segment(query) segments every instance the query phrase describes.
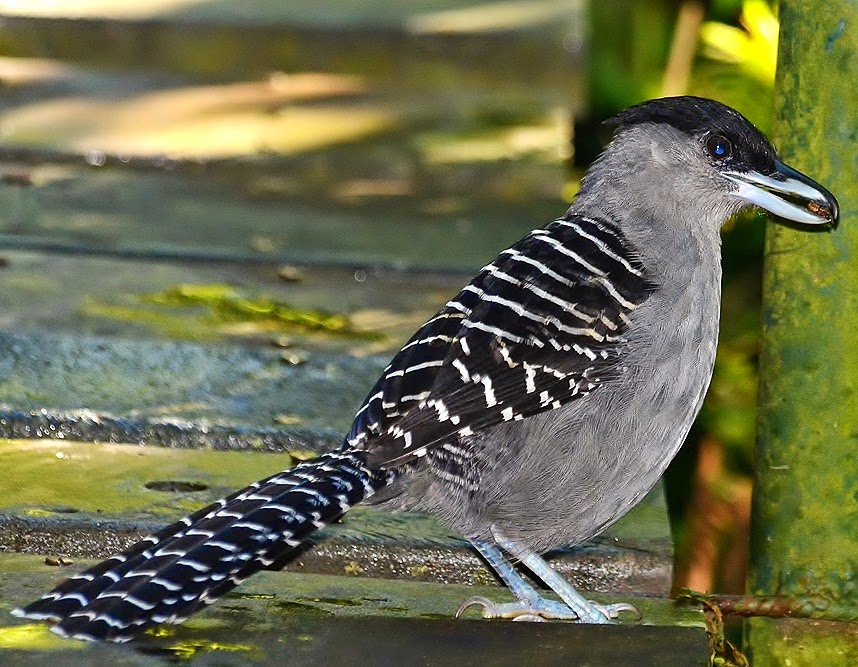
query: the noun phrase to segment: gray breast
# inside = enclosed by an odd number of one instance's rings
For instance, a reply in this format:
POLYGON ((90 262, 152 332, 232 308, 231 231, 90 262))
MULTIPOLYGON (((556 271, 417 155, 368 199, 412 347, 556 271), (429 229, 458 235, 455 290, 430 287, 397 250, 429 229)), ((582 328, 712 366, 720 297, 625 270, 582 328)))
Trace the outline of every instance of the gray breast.
POLYGON ((462 534, 490 539, 490 525, 497 525, 505 535, 540 552, 560 546, 579 543, 593 537, 620 518, 652 488, 682 444, 700 408, 712 375, 717 341, 720 300, 720 272, 698 266, 672 288, 655 295, 633 313, 629 348, 617 375, 585 398, 521 421, 500 424, 456 445, 456 455, 468 461, 467 473, 475 482, 469 486, 444 477, 444 466, 432 466, 432 458, 414 472, 405 496, 397 501, 398 506, 433 512, 462 534))

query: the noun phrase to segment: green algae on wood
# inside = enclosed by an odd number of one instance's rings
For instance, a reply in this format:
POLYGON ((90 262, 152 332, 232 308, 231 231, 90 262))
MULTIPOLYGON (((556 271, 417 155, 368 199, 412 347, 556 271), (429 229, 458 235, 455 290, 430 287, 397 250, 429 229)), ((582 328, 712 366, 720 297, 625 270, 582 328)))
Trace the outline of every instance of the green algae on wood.
MULTIPOLYGON (((300 308, 269 297, 243 294, 238 288, 224 284, 180 284, 159 292, 141 295, 139 300, 145 304, 184 309, 198 307, 204 308, 203 321, 210 323, 232 323, 239 322, 256 323, 265 331, 289 331, 314 332, 374 340, 384 339, 378 332, 358 330, 347 315, 318 309, 300 308)), ((137 312, 129 308, 120 310, 101 307, 101 312, 106 315, 138 317, 143 320, 150 318, 153 313, 142 309, 137 312)), ((158 321, 149 319, 151 324, 158 321)))
POLYGON ((783 618, 779 619, 761 618, 753 618, 748 621, 746 636, 751 648, 754 665, 788 665, 792 667, 818 667, 826 665, 858 665, 858 626, 850 623, 830 621, 783 618))
POLYGON ((65 641, 49 631, 49 626, 43 623, 27 623, 20 625, 16 625, 8 627, 0 627, 0 651, 17 650, 61 650, 79 648, 84 648, 79 644, 75 647, 68 646, 69 642, 65 641))
POLYGON ((54 440, 36 441, 0 441, 0 470, 4 471, 4 482, 0 487, 0 513, 18 513, 35 518, 47 518, 78 513, 114 518, 119 516, 167 520, 197 509, 236 488, 295 464, 290 454, 256 454, 173 449, 124 445, 70 442, 54 440), (159 480, 195 482, 206 487, 206 491, 185 493, 160 491, 146 485, 159 480))
MULTIPOLYGON (((840 227, 834 231, 817 235, 770 224, 766 245, 758 430, 748 593, 820 600, 819 615, 839 619, 858 620, 858 588, 855 584, 858 567, 858 457, 854 454, 858 443, 858 356, 854 352, 858 320, 858 181, 855 176, 858 165, 858 87, 858 6, 853 2, 782 2, 781 7, 781 40, 776 87, 777 113, 775 138, 786 162, 826 185, 841 201, 840 227)), ((758 643, 752 636, 754 657, 765 662, 766 641, 758 643)))

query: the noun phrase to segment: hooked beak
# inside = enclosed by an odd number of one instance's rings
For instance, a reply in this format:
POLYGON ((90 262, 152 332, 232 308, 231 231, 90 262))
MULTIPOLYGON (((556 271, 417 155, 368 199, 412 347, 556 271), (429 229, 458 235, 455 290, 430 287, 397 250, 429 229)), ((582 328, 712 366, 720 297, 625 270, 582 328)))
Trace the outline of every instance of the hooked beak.
POLYGON ((775 165, 776 171, 773 176, 766 176, 756 171, 744 172, 731 171, 722 173, 726 178, 737 186, 733 196, 764 209, 774 215, 786 220, 805 225, 818 225, 829 229, 836 227, 839 217, 839 206, 835 197, 826 189, 805 175, 776 160, 775 165))

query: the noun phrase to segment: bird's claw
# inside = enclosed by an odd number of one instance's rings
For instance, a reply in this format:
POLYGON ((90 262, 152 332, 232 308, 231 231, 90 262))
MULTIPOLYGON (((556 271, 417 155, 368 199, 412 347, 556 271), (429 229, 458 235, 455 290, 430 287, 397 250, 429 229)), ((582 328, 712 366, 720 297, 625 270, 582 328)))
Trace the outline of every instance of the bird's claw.
POLYGON ((493 616, 485 616, 489 609, 495 606, 493 602, 487 598, 480 596, 475 596, 466 600, 460 605, 455 614, 455 618, 460 618, 469 607, 476 606, 483 606, 483 611, 482 613, 484 618, 490 618, 493 616))
POLYGON ((514 622, 548 622, 548 619, 538 614, 534 613, 532 614, 524 613, 511 619, 514 622))
POLYGON ((620 612, 629 612, 634 613, 636 617, 635 620, 642 620, 642 613, 632 604, 623 602, 607 604, 601 604, 590 601, 594 608, 604 615, 608 619, 618 619, 620 612))
POLYGON ((545 622, 549 618, 553 619, 576 620, 574 613, 563 604, 540 599, 538 604, 528 604, 521 602, 497 603, 481 596, 475 596, 462 603, 455 614, 456 618, 460 618, 467 609, 473 606, 478 606, 482 608, 481 616, 485 619, 500 618, 511 619, 515 621, 545 622))
MULTIPOLYGON (((481 615, 484 619, 503 618, 521 622, 543 622, 550 620, 581 621, 575 612, 563 603, 541 598, 531 603, 520 602, 496 603, 482 596, 475 596, 463 602, 456 612, 455 617, 460 619, 469 607, 482 607, 481 615)), ((590 602, 594 609, 607 620, 617 619, 621 612, 633 612, 636 616, 636 620, 640 620, 642 616, 638 609, 632 605, 624 602, 608 604, 602 604, 590 602)))
POLYGON ((478 606, 482 608, 481 616, 485 619, 493 619, 500 618, 523 622, 543 622, 550 620, 579 621, 578 616, 564 603, 542 598, 528 602, 518 601, 503 603, 498 603, 481 596, 475 596, 465 601, 457 610, 456 617, 461 617, 465 610, 473 606, 478 606))

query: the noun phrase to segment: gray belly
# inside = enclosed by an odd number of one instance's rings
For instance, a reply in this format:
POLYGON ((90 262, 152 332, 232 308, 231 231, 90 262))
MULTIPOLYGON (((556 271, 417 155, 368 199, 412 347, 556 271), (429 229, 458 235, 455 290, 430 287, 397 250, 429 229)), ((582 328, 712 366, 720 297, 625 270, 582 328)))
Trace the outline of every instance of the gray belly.
MULTIPOLYGON (((494 524, 507 536, 540 552, 553 548, 580 543, 600 533, 630 510, 653 487, 682 444, 698 412, 710 380, 714 364, 720 294, 705 305, 704 317, 689 318, 681 299, 667 311, 675 316, 658 319, 641 312, 640 317, 654 326, 636 328, 637 336, 629 341, 629 353, 616 377, 585 397, 560 408, 516 422, 508 422, 476 434, 467 444, 473 476, 479 483, 468 489, 444 477, 427 463, 411 472, 385 496, 389 506, 431 512, 465 536, 491 539, 490 528, 494 524)), ((658 312, 659 302, 646 304, 658 312)))

